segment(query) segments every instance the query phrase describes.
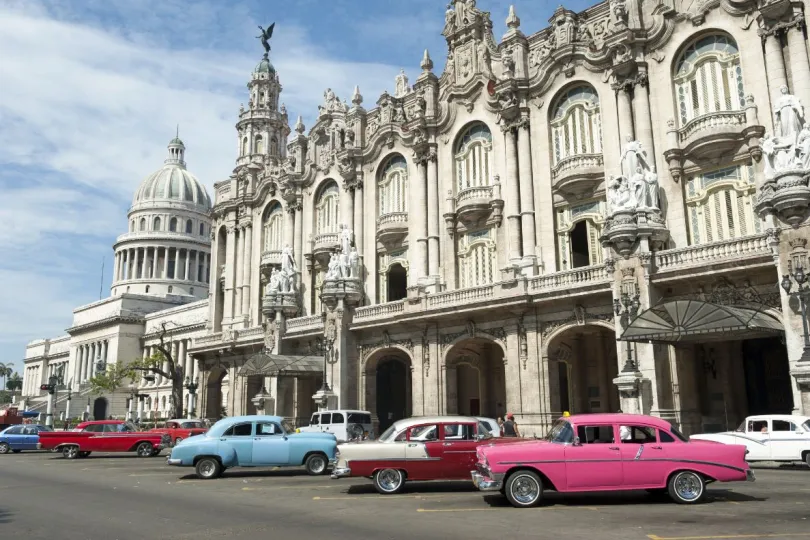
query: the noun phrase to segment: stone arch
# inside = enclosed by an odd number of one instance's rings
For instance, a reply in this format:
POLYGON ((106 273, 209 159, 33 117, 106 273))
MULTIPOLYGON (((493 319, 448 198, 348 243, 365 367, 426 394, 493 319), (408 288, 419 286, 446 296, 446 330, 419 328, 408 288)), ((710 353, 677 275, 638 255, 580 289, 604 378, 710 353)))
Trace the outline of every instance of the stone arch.
POLYGON ((381 433, 397 420, 411 416, 413 408, 412 387, 413 360, 411 351, 399 344, 391 344, 378 347, 371 351, 362 362, 360 400, 363 409, 370 411, 378 423, 377 432, 381 433))
POLYGON ((222 415, 222 382, 228 372, 221 366, 216 366, 211 369, 207 379, 205 388, 206 394, 205 413, 205 417, 212 420, 218 420, 222 415))
POLYGON ((543 358, 547 365, 549 376, 550 406, 553 414, 560 414, 564 412, 580 413, 615 412, 620 409, 619 394, 613 381, 618 375, 618 365, 615 330, 613 325, 606 321, 593 320, 580 324, 573 323, 561 326, 544 339, 543 349, 543 358))
POLYGON ((474 120, 463 125, 454 136, 452 148, 453 164, 453 191, 457 193, 474 187, 489 186, 493 181, 496 168, 494 154, 494 140, 493 131, 486 122, 479 120, 474 120))
POLYGON ((488 336, 483 336, 481 332, 475 332, 473 336, 467 335, 455 340, 445 351, 442 362, 442 373, 444 388, 445 413, 488 417, 495 418, 504 416, 507 411, 506 358, 506 348, 498 340, 488 336))
POLYGON ((312 218, 313 220, 313 229, 316 235, 331 232, 338 232, 340 224, 339 219, 340 187, 337 181, 332 178, 324 178, 314 191, 315 195, 312 202, 313 206, 312 218), (335 201, 327 201, 333 197, 335 201))

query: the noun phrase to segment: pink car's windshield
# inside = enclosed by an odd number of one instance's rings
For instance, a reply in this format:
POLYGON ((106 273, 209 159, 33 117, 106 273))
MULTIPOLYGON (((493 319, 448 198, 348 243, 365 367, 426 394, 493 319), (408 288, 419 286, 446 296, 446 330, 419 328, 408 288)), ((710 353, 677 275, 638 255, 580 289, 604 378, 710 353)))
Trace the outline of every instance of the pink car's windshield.
POLYGON ((558 419, 544 438, 547 441, 559 443, 569 443, 573 442, 574 436, 574 431, 570 423, 562 419, 558 419))

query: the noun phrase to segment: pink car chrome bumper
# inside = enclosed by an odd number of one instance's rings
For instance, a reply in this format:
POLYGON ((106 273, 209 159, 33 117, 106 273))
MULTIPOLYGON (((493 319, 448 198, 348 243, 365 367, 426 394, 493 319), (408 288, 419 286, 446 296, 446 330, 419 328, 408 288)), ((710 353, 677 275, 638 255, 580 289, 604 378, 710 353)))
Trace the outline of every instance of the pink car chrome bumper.
POLYGON ((476 471, 471 471, 471 475, 473 483, 480 491, 498 491, 502 489, 503 484, 502 480, 494 479, 489 478, 476 471))
POLYGON ((755 475, 753 470, 751 469, 747 469, 746 472, 746 481, 752 482, 755 481, 755 475))

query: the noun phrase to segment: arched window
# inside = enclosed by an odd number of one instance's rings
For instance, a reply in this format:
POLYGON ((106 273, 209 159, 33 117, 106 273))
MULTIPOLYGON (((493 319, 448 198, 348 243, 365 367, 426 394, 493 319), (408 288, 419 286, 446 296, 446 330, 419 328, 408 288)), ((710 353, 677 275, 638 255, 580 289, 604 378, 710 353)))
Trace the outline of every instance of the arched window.
POLYGON ((155 217, 153 221, 153 230, 158 231, 161 229, 161 221, 160 217, 155 217))
POLYGON ((249 151, 248 150, 248 138, 244 137, 242 141, 241 150, 241 155, 244 155, 242 156, 248 155, 249 151))
POLYGON ((719 112, 740 110, 744 105, 744 92, 739 50, 736 43, 730 36, 720 35, 711 35, 697 39, 688 45, 678 59, 675 67, 674 84, 678 105, 680 123, 682 127, 690 121, 703 115, 719 112))
POLYGON ((380 216, 393 213, 407 212, 407 186, 408 174, 407 163, 401 155, 396 155, 388 160, 382 170, 378 183, 379 211, 380 216))
POLYGON ((270 142, 269 155, 274 156, 278 155, 278 140, 274 137, 272 137, 270 142))
POLYGON ((559 269, 564 270, 599 264, 603 263, 603 253, 600 240, 604 223, 604 216, 606 212, 606 204, 604 200, 591 200, 572 206, 567 205, 557 209, 556 222, 559 269))
POLYGON ((191 220, 187 220, 186 223, 185 231, 187 234, 191 234, 193 230, 193 224, 191 220))
POLYGON ((205 233, 205 227, 204 223, 200 223, 199 232, 199 233, 202 237, 205 233))
POLYGON ((489 185, 491 181, 492 165, 491 167, 492 135, 487 126, 481 123, 476 123, 468 128, 457 140, 455 151, 455 163, 457 192, 468 188, 489 185))
POLYGON ((145 231, 146 229, 146 220, 145 218, 141 218, 139 226, 139 230, 141 231, 145 231))
POLYGON ((553 166, 570 157, 583 154, 602 154, 601 118, 599 97, 591 86, 578 86, 569 90, 559 97, 555 106, 552 110, 552 117, 550 121, 553 145, 553 166))
POLYGON ((171 218, 169 226, 169 230, 172 232, 176 232, 177 230, 177 225, 178 223, 177 218, 171 218))
POLYGON ((267 208, 263 221, 264 250, 269 251, 280 251, 282 248, 283 236, 283 213, 281 205, 276 202, 267 208))
POLYGON ((478 231, 468 232, 462 235, 459 240, 459 250, 458 254, 459 264, 459 288, 469 288, 494 282, 497 271, 497 257, 494 233, 493 229, 484 229, 478 231))
POLYGON ((255 138, 254 147, 254 154, 263 154, 264 152, 264 143, 263 139, 261 135, 257 135, 255 138))
POLYGON ((339 232, 339 190, 337 184, 333 181, 329 181, 322 188, 317 200, 315 210, 315 226, 316 234, 330 233, 339 232))
POLYGON ((760 233, 762 225, 754 211, 755 195, 754 171, 752 165, 736 165, 689 177, 685 184, 686 200, 691 244, 704 244, 754 234, 760 233))

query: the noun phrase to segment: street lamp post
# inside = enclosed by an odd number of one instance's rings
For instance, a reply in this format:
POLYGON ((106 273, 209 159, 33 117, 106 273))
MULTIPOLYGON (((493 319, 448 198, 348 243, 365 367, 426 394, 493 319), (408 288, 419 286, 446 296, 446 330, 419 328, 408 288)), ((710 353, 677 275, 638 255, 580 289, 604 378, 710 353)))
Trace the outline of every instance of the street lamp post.
POLYGON ((39 388, 48 392, 46 416, 45 425, 49 427, 53 427, 53 411, 54 397, 56 390, 56 385, 58 384, 59 380, 55 374, 49 377, 48 384, 43 385, 39 388))
MULTIPOLYGON (((614 299, 613 303, 615 314, 620 317, 620 323, 623 329, 626 329, 629 324, 631 319, 637 316, 640 306, 640 296, 637 292, 632 298, 627 292, 623 292, 620 299, 614 299)), ((627 358, 623 367, 622 372, 630 373, 634 373, 638 371, 638 367, 636 362, 633 357, 633 344, 627 341, 627 358)))
POLYGON ((137 412, 137 424, 141 423, 143 417, 144 401, 147 396, 146 394, 137 394, 136 397, 138 401, 137 412))
POLYGON ((808 285, 808 277, 805 273, 801 264, 797 264, 794 271, 789 261, 788 266, 788 273, 783 275, 781 282, 782 287, 788 296, 795 297, 799 299, 801 313, 804 345, 803 346, 803 352, 800 358, 799 362, 810 362, 810 323, 808 319, 807 309, 808 299, 810 299, 810 285, 808 285), (792 291, 794 281, 796 285, 796 292, 792 291))
POLYGON ((187 418, 190 419, 194 417, 194 411, 196 403, 196 392, 199 385, 197 381, 186 377, 184 386, 188 390, 189 396, 189 401, 187 413, 187 418))
POLYGON ((327 367, 336 364, 339 358, 339 351, 334 348, 334 339, 327 338, 324 342, 324 360, 323 383, 321 389, 324 392, 329 392, 330 388, 327 381, 327 367))
POLYGON ((137 392, 136 386, 133 382, 129 382, 128 388, 130 393, 130 397, 128 405, 127 420, 132 421, 133 419, 133 406, 137 392))
POLYGON ((66 425, 66 429, 69 424, 70 420, 70 406, 72 398, 72 380, 68 384, 67 390, 66 403, 65 415, 66 425))
POLYGON ((89 420, 90 416, 91 399, 88 397, 86 406, 85 415, 85 420, 89 420))

